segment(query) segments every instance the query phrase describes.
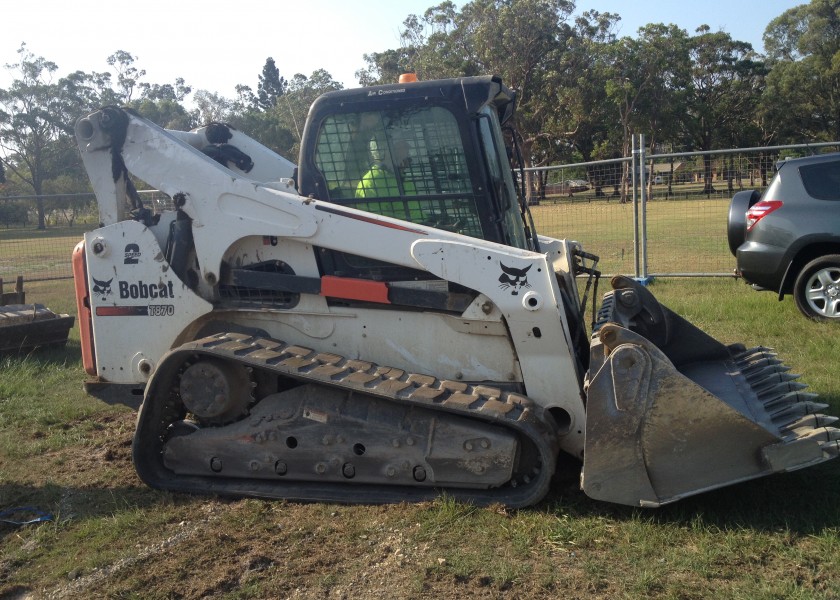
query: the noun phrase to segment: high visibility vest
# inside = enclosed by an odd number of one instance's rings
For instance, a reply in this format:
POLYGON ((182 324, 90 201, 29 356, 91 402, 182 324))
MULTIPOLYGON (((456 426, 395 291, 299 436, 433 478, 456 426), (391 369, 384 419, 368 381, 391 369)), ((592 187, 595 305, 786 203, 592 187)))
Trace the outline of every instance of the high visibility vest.
MULTIPOLYGON (((378 202, 367 202, 356 204, 356 208, 381 215, 418 222, 422 222, 423 214, 418 200, 400 201, 400 191, 396 176, 390 171, 375 163, 368 172, 363 176, 356 189, 355 197, 367 199, 381 198, 390 200, 378 202), (407 207, 408 215, 404 212, 407 207)), ((416 189, 413 183, 406 180, 403 185, 403 190, 406 195, 416 195, 416 189)))

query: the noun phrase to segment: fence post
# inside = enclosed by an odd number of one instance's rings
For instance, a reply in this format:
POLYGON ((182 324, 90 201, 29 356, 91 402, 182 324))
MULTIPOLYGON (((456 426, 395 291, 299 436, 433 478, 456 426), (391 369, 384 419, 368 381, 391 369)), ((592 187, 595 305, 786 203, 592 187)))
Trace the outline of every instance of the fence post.
POLYGON ((637 280, 640 275, 640 264, 639 207, 636 192, 636 187, 638 150, 636 146, 636 135, 631 135, 631 161, 630 165, 631 177, 631 199, 633 207, 634 267, 634 276, 637 280))
POLYGON ((646 205, 647 201, 646 176, 646 155, 645 138, 644 134, 639 134, 640 195, 641 213, 640 225, 641 237, 641 273, 636 275, 644 285, 648 280, 647 241, 647 224, 646 205))

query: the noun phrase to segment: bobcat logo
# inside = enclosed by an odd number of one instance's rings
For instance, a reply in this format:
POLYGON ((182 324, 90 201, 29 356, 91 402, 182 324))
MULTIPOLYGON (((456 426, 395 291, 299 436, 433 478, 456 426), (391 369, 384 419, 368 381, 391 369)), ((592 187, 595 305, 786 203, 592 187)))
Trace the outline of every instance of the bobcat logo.
POLYGON ((499 279, 501 289, 505 289, 512 287, 511 295, 518 296, 520 289, 532 287, 527 280, 527 273, 530 269, 532 265, 522 269, 508 267, 500 262, 500 266, 503 272, 499 279))
POLYGON ((102 281, 95 278, 92 278, 94 284, 93 289, 94 294, 102 295, 103 300, 112 293, 111 286, 112 278, 106 281, 102 281))

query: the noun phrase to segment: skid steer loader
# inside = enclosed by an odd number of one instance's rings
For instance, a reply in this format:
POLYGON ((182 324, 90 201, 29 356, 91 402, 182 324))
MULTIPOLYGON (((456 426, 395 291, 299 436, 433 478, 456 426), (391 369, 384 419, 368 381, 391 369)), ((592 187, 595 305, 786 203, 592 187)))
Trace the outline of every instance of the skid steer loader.
POLYGON ((87 234, 73 254, 84 361, 91 393, 117 389, 142 395, 132 453, 139 476, 152 487, 176 491, 353 503, 417 501, 445 493, 478 504, 532 505, 546 496, 561 451, 582 460, 581 486, 591 498, 637 506, 659 506, 709 489, 826 461, 840 451, 834 421, 769 349, 720 344, 666 308, 633 279, 615 277, 589 333, 577 279, 597 277, 596 260, 576 242, 537 235, 511 168, 503 128, 514 112, 515 95, 494 76, 398 84, 328 93, 313 104, 304 130, 298 169, 241 133, 218 123, 198 133, 171 133, 125 110, 108 107, 79 120, 74 131, 98 201, 101 227, 87 234), (172 205, 160 208, 142 200, 134 185, 137 180, 168 195, 172 205))

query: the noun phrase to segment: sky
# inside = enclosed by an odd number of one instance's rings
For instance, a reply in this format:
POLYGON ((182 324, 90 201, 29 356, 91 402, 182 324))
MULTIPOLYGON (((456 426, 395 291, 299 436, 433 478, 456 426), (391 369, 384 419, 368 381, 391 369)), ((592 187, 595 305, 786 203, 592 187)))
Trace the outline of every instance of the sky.
MULTIPOLYGON (((4 23, 0 44, 0 88, 6 88, 15 77, 3 66, 17 62, 22 41, 30 52, 58 64, 58 77, 77 70, 88 72, 108 72, 107 57, 121 49, 135 57, 135 67, 146 70, 145 82, 161 84, 172 83, 180 76, 195 90, 202 89, 233 99, 237 83, 255 87, 267 57, 272 57, 282 77, 290 78, 297 73, 308 75, 322 67, 346 87, 357 86, 356 71, 365 67, 364 54, 400 47, 399 32, 408 14, 422 15, 427 8, 439 4, 440 0, 251 0, 238 2, 229 0, 147 0, 135 3, 103 3, 99 0, 28 0, 6 3, 1 12, 4 23)), ((634 37, 639 27, 652 22, 674 23, 691 33, 702 24, 727 32, 736 40, 750 42, 756 50, 763 51, 762 36, 768 23, 788 9, 804 2, 791 0, 577 0, 575 15, 590 10, 620 14, 618 34, 634 37)), ((455 0, 459 8, 466 3, 455 0)))

